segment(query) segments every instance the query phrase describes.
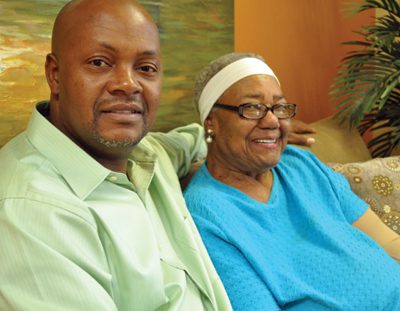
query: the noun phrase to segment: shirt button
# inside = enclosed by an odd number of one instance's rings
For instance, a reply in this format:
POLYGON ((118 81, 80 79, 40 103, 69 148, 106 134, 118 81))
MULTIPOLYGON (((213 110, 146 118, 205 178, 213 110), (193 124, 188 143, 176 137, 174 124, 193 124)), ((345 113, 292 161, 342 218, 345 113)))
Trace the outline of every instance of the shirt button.
POLYGON ((118 179, 118 177, 114 175, 112 175, 108 177, 108 180, 112 182, 116 182, 118 179))

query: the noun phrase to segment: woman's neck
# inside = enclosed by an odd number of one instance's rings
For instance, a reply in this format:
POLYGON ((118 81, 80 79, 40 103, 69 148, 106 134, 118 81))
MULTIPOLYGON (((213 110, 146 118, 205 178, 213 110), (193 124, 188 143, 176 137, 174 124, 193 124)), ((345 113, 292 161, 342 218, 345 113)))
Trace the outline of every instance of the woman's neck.
POLYGON ((207 158, 206 164, 209 171, 212 176, 219 181, 239 190, 255 200, 266 203, 268 200, 272 189, 273 179, 272 169, 270 169, 260 172, 247 172, 236 169, 233 167, 229 167, 220 165, 216 162, 209 158, 207 158))

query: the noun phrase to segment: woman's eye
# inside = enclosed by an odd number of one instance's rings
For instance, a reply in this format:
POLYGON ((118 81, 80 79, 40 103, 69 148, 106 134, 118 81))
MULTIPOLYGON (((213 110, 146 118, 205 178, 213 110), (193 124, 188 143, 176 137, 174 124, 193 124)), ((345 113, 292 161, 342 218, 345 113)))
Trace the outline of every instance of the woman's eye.
POLYGON ((102 67, 109 66, 108 63, 107 64, 104 60, 100 59, 94 59, 89 62, 89 63, 97 67, 102 67))
POLYGON ((263 108, 263 104, 259 103, 254 103, 256 104, 249 104, 248 107, 250 109, 258 110, 263 108))

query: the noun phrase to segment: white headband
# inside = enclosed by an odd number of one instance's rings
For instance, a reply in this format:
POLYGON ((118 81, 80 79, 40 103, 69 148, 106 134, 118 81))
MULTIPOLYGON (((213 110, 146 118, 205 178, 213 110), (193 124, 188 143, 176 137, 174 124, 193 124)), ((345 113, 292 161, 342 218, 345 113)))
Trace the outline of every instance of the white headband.
POLYGON ((225 67, 209 80, 203 90, 199 98, 198 107, 200 114, 201 124, 203 125, 205 120, 207 117, 213 106, 220 96, 232 85, 243 78, 253 75, 262 74, 273 76, 279 83, 279 81, 269 66, 259 59, 250 57, 240 59, 232 63, 225 67))

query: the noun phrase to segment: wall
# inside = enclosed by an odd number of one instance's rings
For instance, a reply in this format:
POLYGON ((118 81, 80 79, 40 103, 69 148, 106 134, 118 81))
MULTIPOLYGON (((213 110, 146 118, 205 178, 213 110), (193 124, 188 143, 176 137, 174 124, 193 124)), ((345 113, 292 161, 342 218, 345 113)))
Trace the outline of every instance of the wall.
MULTIPOLYGON (((165 131, 198 120, 192 101, 195 75, 207 63, 218 56, 233 51, 233 0, 216 1, 212 0, 140 0, 159 25, 160 31, 164 69, 163 90, 156 121, 152 129, 165 131)), ((0 0, 0 147, 18 133, 25 129, 33 107, 37 101, 49 98, 49 91, 44 74, 43 66, 46 54, 50 51, 50 36, 53 20, 59 10, 69 0, 0 0)))
POLYGON ((374 11, 345 17, 344 9, 346 0, 235 0, 234 14, 235 28, 235 51, 244 52, 255 52, 262 55, 280 79, 283 90, 288 100, 297 103, 299 107, 298 118, 308 122, 314 121, 334 113, 333 104, 329 99, 329 88, 334 79, 340 60, 344 57, 348 47, 340 45, 341 42, 354 40, 359 37, 351 32, 373 21, 374 11))

